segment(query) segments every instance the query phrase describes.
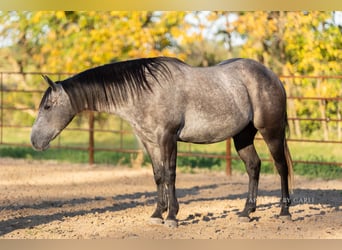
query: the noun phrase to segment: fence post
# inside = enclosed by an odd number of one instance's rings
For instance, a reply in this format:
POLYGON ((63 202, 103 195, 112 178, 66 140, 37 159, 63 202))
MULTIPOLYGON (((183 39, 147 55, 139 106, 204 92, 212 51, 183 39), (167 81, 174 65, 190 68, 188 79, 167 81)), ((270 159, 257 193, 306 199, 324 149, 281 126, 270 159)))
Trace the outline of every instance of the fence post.
POLYGON ((231 162, 232 164, 231 151, 231 138, 228 138, 226 141, 226 174, 227 176, 231 176, 232 175, 231 162))
POLYGON ((1 71, 0 84, 0 117, 1 115, 0 120, 1 125, 0 130, 0 144, 4 143, 3 142, 3 125, 4 127, 3 121, 4 119, 3 118, 4 114, 3 109, 4 102, 3 100, 4 96, 3 91, 3 74, 1 71))
POLYGON ((94 164, 94 113, 90 111, 89 114, 89 147, 88 147, 89 163, 90 165, 94 164))

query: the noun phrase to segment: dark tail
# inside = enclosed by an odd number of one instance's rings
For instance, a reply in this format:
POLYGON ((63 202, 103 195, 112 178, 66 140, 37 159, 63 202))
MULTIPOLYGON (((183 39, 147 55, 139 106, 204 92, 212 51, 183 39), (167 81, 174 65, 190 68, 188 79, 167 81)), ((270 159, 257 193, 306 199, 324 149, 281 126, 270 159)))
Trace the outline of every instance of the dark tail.
MULTIPOLYGON (((288 146, 286 138, 286 135, 284 138, 284 150, 286 161, 288 168, 288 180, 290 192, 292 192, 294 183, 293 167, 293 163, 292 159, 288 146)), ((285 118, 286 130, 288 133, 289 135, 289 125, 288 123, 287 112, 285 118)))

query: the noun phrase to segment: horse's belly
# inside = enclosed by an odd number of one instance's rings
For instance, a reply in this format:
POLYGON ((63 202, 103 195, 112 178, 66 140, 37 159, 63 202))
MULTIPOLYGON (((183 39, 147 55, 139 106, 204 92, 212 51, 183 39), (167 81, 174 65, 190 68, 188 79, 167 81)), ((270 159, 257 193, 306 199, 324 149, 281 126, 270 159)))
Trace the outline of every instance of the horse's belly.
POLYGON ((252 119, 251 117, 252 115, 251 109, 247 109, 242 113, 238 110, 228 113, 222 113, 212 112, 195 112, 191 115, 187 115, 184 121, 184 126, 180 130, 178 136, 180 141, 196 143, 213 143, 221 141, 233 136, 240 132, 252 119))

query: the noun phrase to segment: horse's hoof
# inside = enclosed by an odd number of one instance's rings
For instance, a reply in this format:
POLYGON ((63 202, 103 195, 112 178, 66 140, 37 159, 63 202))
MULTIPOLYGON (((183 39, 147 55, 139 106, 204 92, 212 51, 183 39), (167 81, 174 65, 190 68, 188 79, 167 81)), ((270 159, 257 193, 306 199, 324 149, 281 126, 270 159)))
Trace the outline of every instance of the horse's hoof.
POLYGON ((282 222, 291 221, 292 221, 292 218, 290 214, 288 215, 279 215, 279 219, 283 220, 282 221, 282 222))
POLYGON ((164 221, 165 226, 169 227, 170 228, 177 228, 178 226, 178 222, 175 220, 165 220, 165 223, 164 221))
POLYGON ((151 225, 159 225, 163 224, 164 220, 163 222, 163 219, 154 217, 151 217, 149 221, 151 225))
POLYGON ((246 223, 251 221, 251 218, 248 216, 239 216, 238 218, 239 222, 246 223))

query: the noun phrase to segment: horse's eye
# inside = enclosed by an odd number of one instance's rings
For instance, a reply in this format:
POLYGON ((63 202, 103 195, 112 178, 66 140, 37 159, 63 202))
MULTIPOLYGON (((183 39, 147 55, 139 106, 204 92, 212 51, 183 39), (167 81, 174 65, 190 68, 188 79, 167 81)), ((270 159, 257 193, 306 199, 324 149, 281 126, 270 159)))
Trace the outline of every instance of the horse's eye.
POLYGON ((51 107, 51 105, 48 105, 48 104, 44 106, 45 111, 46 110, 49 110, 51 107))

